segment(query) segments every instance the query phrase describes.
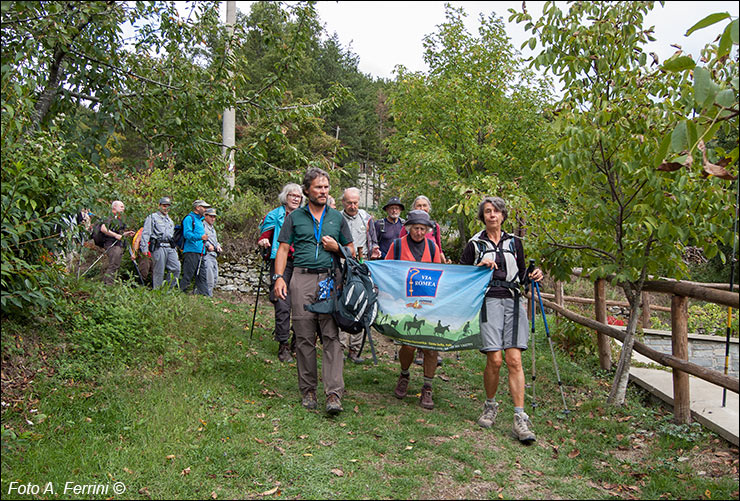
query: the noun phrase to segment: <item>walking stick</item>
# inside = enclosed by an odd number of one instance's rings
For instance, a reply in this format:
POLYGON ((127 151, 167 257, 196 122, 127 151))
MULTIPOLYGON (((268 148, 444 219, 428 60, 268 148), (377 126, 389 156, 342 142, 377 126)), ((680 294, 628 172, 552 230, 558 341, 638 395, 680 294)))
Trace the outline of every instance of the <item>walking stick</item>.
POLYGON ((105 252, 100 255, 85 272, 83 272, 81 276, 85 277, 83 276, 101 259, 108 254, 108 251, 116 244, 109 246, 109 248, 105 250, 105 252))
POLYGON ((193 292, 192 290, 191 294, 195 294, 198 288, 199 278, 199 274, 202 262, 207 250, 206 247, 206 242, 203 242, 203 249, 199 257, 199 260, 195 275, 194 276, 195 283, 193 287, 193 292))
POLYGON ((373 359, 374 365, 378 365, 376 353, 369 326, 365 327, 365 334, 357 356, 361 356, 365 344, 365 340, 368 339, 370 343, 371 351, 373 359))
POLYGON ((268 249, 264 249, 261 253, 259 249, 255 249, 256 253, 260 253, 264 261, 264 264, 261 266, 255 302, 252 322, 250 330, 250 342, 253 335, 253 331, 255 323, 257 308, 262 282, 263 273, 269 264, 266 253, 268 249))
POLYGON ((536 369, 535 346, 535 328, 536 306, 534 299, 534 290, 532 287, 530 296, 532 305, 531 320, 531 334, 532 356, 532 404, 533 412, 537 405, 536 400, 535 382, 536 380, 536 369))
POLYGON ((562 386, 562 382, 560 377, 559 370, 554 351, 552 340, 550 335, 543 304, 538 283, 533 281, 533 288, 536 290, 539 302, 540 308, 544 323, 545 329, 551 352, 556 373, 557 380, 564 406, 564 413, 567 414, 569 413, 562 386))
POLYGON ((128 248, 130 257, 134 265, 142 285, 145 285, 145 283, 135 258, 135 257, 132 245, 130 247, 126 241, 124 244, 128 248))
MULTIPOLYGON (((733 292, 734 276, 734 268, 736 257, 737 238, 738 228, 738 210, 740 210, 740 179, 736 183, 736 207, 733 236, 733 248, 730 269, 730 291, 733 292)), ((724 369, 724 374, 728 375, 729 363, 730 339, 731 331, 732 307, 728 307, 727 318, 724 369)), ((723 388, 722 408, 726 406, 726 401, 727 389, 723 388)))

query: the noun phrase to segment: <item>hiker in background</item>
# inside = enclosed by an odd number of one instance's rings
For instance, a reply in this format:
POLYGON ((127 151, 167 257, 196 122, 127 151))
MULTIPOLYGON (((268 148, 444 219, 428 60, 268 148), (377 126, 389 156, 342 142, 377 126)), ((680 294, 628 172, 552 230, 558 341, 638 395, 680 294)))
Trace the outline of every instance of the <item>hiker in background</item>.
POLYGON ((94 214, 86 208, 84 208, 75 214, 63 217, 59 226, 60 239, 63 246, 62 254, 64 258, 65 268, 68 273, 73 271, 74 267, 79 265, 79 261, 85 242, 89 239, 92 228, 91 216, 94 214))
POLYGON ((296 339, 298 379, 303 408, 313 409, 317 408, 316 390, 318 382, 315 338, 319 333, 323 344, 322 373, 327 413, 336 414, 342 411, 341 401, 344 391, 342 348, 336 323, 331 314, 317 314, 306 311, 303 306, 312 304, 328 295, 335 279, 340 284, 341 279, 335 271, 335 253, 339 251, 339 245, 346 245, 354 255, 352 236, 346 221, 339 212, 326 206, 330 187, 328 173, 318 168, 311 168, 305 173, 302 190, 308 199, 307 205, 288 214, 278 237, 279 246, 275 261, 274 290, 276 297, 283 299, 288 298, 288 286, 283 277, 291 244, 294 248, 294 267, 290 285, 291 310, 296 339))
POLYGON ((336 202, 334 198, 330 195, 329 197, 328 195, 328 200, 327 204, 330 208, 335 209, 336 209, 336 202))
MULTIPOLYGON (((499 410, 495 397, 499 382, 499 373, 505 356, 508 373, 509 390, 514 404, 513 434, 522 442, 531 442, 536 439, 530 419, 524 411, 525 378, 522 363, 522 352, 528 348, 527 314, 523 303, 515 300, 520 284, 525 280, 526 268, 524 250, 520 239, 503 231, 502 226, 509 214, 504 200, 498 197, 485 197, 478 207, 478 219, 485 224, 485 229, 471 238, 464 248, 460 261, 464 265, 487 266, 493 270, 491 282, 487 291, 480 321, 482 344, 481 352, 485 354, 487 359, 483 377, 486 396, 483 413, 478 420, 479 427, 490 428, 495 422, 499 410), (518 315, 516 332, 514 328, 514 315, 518 315)), ((538 283, 543 277, 541 270, 535 268, 528 278, 538 283)))
MULTIPOLYGON (((433 221, 433 226, 430 231, 426 236, 434 241, 440 251, 441 257, 441 262, 444 263, 451 264, 450 260, 447 260, 443 251, 442 252, 441 237, 441 233, 439 224, 433 221)), ((425 195, 418 195, 413 203, 413 210, 422 210, 431 215, 432 206, 430 201, 425 195)), ((405 227, 401 229, 399 236, 403 237, 406 233, 405 227)))
POLYGON ((193 204, 193 210, 183 220, 183 235, 185 241, 183 251, 182 278, 180 282, 180 288, 182 292, 186 292, 190 285, 191 281, 195 280, 195 292, 202 295, 207 295, 206 278, 205 267, 202 266, 202 262, 205 248, 204 244, 208 237, 205 233, 203 225, 203 219, 206 209, 212 207, 203 200, 196 200, 193 204))
POLYGON ((403 227, 404 221, 400 216, 401 212, 406 209, 398 197, 391 197, 387 203, 383 207, 387 214, 387 217, 375 222, 374 223, 381 259, 385 259, 388 249, 393 241, 398 238, 403 227))
MULTIPOLYGON (((428 214, 422 210, 411 210, 408 215, 405 225, 408 234, 397 239, 391 244, 385 259, 437 263, 441 263, 441 253, 434 241, 425 236, 433 226, 428 214)), ((420 407, 430 410, 434 408, 432 385, 437 366, 437 350, 423 349, 423 384, 420 399, 420 407)), ((406 397, 410 376, 409 369, 413 361, 415 349, 413 346, 403 345, 398 353, 401 370, 394 393, 399 400, 406 397)))
MULTIPOLYGON (((341 200, 344 208, 341 213, 347 222, 351 232, 357 259, 361 261, 365 258, 374 259, 379 258, 381 253, 377 243, 375 232, 375 226, 371 215, 364 210, 359 208, 360 190, 354 186, 344 190, 341 200)), ((363 359, 359 355, 362 344, 364 333, 351 334, 341 331, 340 336, 343 350, 347 351, 347 358, 357 364, 363 363, 363 359)))
POLYGON ((205 212, 203 224, 205 233, 208 237, 205 243, 206 249, 206 253, 203 259, 202 267, 203 265, 206 271, 206 296, 213 297, 213 290, 218 279, 218 266, 217 257, 222 252, 222 248, 218 242, 217 235, 214 225, 217 215, 216 208, 208 208, 205 212))
MULTIPOLYGON (((430 232, 426 233, 426 237, 434 241, 440 252, 442 263, 450 263, 446 258, 442 250, 439 224, 433 221, 433 226, 430 232)), ((425 195, 418 195, 413 203, 413 210, 422 210, 429 214, 431 213, 432 206, 430 201, 425 195)), ((417 354, 414 362, 420 366, 423 362, 423 356, 421 350, 417 350, 417 354)), ((440 366, 443 364, 441 354, 438 353, 437 365, 440 366)), ((403 237, 406 233, 405 227, 401 229, 399 236, 403 237)))
POLYGON ((103 282, 107 285, 113 284, 117 272, 120 267, 123 251, 123 238, 133 236, 135 231, 126 230, 126 225, 122 218, 125 208, 123 202, 117 200, 111 203, 112 216, 107 219, 102 224, 100 230, 105 236, 103 247, 106 251, 108 258, 108 264, 103 276, 103 282))
POLYGON ((170 288, 176 287, 180 274, 181 268, 177 252, 173 243, 174 223, 168 214, 171 204, 171 198, 163 197, 159 199, 159 210, 149 215, 145 220, 140 240, 139 249, 142 255, 152 259, 152 286, 155 290, 163 284, 166 272, 168 275, 168 283, 170 288))
MULTIPOLYGON (((262 249, 269 250, 270 270, 270 277, 275 276, 275 259, 279 246, 278 237, 286 216, 300 207, 303 201, 303 195, 301 186, 295 183, 288 183, 283 188, 278 197, 281 205, 267 214, 263 220, 260 229, 261 234, 257 243, 262 249)), ((270 294, 269 296, 274 308, 275 326, 274 331, 275 339, 278 343, 278 359, 282 362, 293 362, 292 354, 295 350, 295 334, 291 337, 291 313, 290 296, 279 298, 274 292, 275 281, 271 278, 270 294)), ((288 288, 293 274, 293 250, 292 245, 289 250, 282 278, 288 288)))

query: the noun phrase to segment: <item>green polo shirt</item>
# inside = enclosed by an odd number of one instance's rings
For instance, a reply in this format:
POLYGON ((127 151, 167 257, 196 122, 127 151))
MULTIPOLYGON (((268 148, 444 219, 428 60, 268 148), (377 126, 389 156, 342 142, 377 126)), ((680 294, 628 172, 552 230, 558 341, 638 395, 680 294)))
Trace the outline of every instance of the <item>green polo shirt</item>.
POLYGON ((278 242, 291 244, 294 248, 293 259, 294 266, 314 269, 321 268, 333 268, 333 255, 316 243, 324 236, 331 236, 341 245, 346 245, 353 242, 349 226, 339 211, 326 206, 320 233, 317 240, 319 221, 315 220, 309 210, 307 205, 291 212, 286 217, 278 237, 278 242))

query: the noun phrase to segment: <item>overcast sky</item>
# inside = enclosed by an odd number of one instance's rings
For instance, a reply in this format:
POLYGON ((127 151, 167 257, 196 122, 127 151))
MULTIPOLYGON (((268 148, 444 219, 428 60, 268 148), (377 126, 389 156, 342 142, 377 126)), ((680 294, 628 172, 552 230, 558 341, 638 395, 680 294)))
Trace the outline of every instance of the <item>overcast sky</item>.
MULTIPOLYGON (((436 26, 444 22, 444 1, 407 2, 403 1, 319 1, 316 8, 328 34, 336 32, 342 45, 359 56, 359 70, 372 76, 393 79, 395 66, 400 64, 412 71, 427 71, 423 56, 422 40, 424 36, 436 32, 436 26)), ((703 46, 713 38, 712 34, 716 33, 716 26, 701 30, 689 37, 684 37, 686 30, 710 13, 719 12, 728 12, 734 17, 738 17, 738 1, 675 1, 667 0, 663 8, 658 1, 646 20, 646 26, 654 25, 656 42, 648 48, 659 55, 661 63, 676 51, 669 44, 674 43, 681 45, 685 53, 689 53, 696 57, 703 46)), ((509 15, 507 9, 521 10, 522 1, 449 1, 452 6, 465 8, 468 31, 477 35, 479 13, 487 15, 494 12, 506 21, 509 15)), ((507 22, 507 32, 517 50, 528 37, 521 26, 507 22)), ((541 14, 543 1, 527 2, 527 9, 535 20, 541 14)), ((237 1, 237 10, 248 14, 251 2, 237 1)), ((566 2, 558 2, 562 10, 567 10, 566 2)), ((222 18, 226 9, 222 2, 222 18)), ((528 51, 522 51, 524 55, 530 55, 528 51)))

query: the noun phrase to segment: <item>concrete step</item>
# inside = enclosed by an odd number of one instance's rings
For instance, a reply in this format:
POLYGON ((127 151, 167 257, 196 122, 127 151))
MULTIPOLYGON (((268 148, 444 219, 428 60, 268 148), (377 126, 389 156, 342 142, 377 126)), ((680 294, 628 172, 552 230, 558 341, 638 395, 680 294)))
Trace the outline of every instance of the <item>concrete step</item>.
MULTIPOLYGON (((736 446, 740 445, 739 435, 740 431, 740 397, 736 393, 726 390, 725 407, 722 406, 723 396, 723 388, 689 374, 691 417, 736 446)), ((630 380, 642 387, 652 394, 672 406, 673 402, 673 378, 671 368, 661 369, 638 367, 630 367, 630 380)), ((659 366, 659 364, 640 354, 633 351, 632 361, 659 366)), ((621 343, 614 341, 621 346, 621 343)))

